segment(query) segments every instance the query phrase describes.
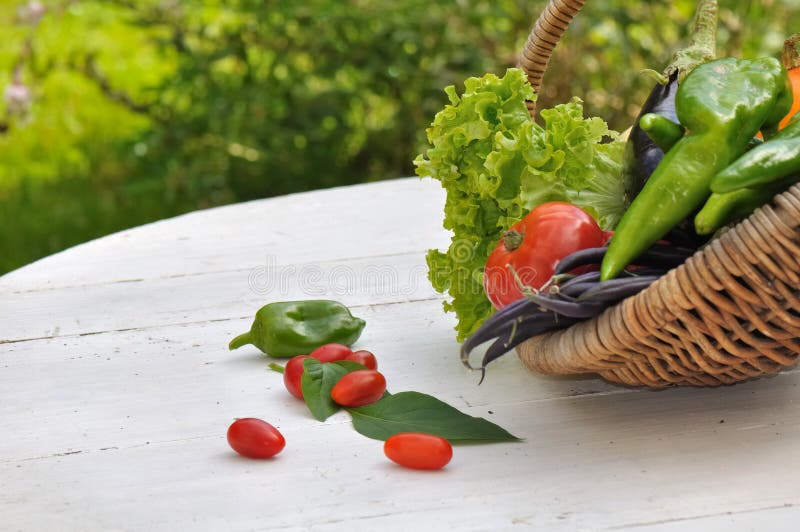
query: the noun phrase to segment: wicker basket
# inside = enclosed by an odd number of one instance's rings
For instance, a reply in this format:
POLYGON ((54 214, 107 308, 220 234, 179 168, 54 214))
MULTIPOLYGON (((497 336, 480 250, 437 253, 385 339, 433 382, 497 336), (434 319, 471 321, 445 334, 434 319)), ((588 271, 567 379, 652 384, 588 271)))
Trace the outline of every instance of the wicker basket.
MULTIPOLYGON (((627 385, 658 388, 673 385, 718 386, 776 373, 795 363, 800 352, 800 187, 795 185, 693 256, 642 292, 605 311, 602 315, 560 331, 541 335, 522 343, 516 351, 524 364, 535 371, 548 374, 596 373, 610 381, 627 385)), ((520 60, 534 89, 538 90, 552 52, 571 20, 583 6, 586 0, 551 0, 535 24, 520 60)), ((530 104, 532 116, 536 109, 530 104)))

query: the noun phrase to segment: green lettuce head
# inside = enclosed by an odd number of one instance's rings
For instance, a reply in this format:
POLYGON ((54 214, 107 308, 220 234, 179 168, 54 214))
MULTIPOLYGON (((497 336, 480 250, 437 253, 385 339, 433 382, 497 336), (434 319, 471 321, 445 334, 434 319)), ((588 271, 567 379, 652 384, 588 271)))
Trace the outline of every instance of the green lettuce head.
POLYGON ((625 187, 620 177, 623 143, 601 118, 584 118, 580 99, 539 111, 545 127, 532 121, 525 102, 536 97, 521 69, 509 69, 502 78, 492 74, 466 79, 464 93, 459 96, 453 86, 444 89, 450 101, 435 117, 427 132, 430 147, 414 161, 418 176, 436 178, 447 191, 443 226, 453 233, 448 251, 430 250, 426 256, 432 287, 452 298, 444 303, 445 310, 455 312, 458 319, 457 339, 462 342, 492 314, 493 308, 484 294, 482 276, 486 260, 504 232, 537 205, 549 201, 566 201, 579 205, 593 215, 604 230, 613 228, 626 208, 625 187))

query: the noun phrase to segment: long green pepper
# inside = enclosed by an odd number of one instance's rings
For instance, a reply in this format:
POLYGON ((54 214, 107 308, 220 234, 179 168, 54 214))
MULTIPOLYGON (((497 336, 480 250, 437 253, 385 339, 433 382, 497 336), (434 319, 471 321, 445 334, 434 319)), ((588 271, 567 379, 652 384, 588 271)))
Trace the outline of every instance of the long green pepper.
POLYGON ((676 111, 679 121, 689 131, 666 154, 640 193, 623 216, 615 231, 601 266, 601 280, 613 279, 640 254, 697 209, 710 196, 710 179, 744 153, 752 137, 760 130, 773 130, 791 107, 792 94, 786 71, 776 58, 748 60, 726 58, 708 62, 697 66, 679 87, 676 97, 676 111))
POLYGON ((800 179, 800 120, 796 120, 768 140, 743 155, 716 175, 711 182, 712 193, 694 219, 697 234, 710 234, 723 226, 745 217, 796 182, 800 179))
POLYGON ((758 208, 769 202, 778 194, 784 191, 800 178, 800 177, 791 176, 786 178, 753 188, 742 188, 722 193, 713 192, 706 201, 702 208, 695 217, 695 229, 698 234, 710 234, 724 226, 748 216, 758 208))
POLYGON ((751 188, 775 182, 800 171, 800 118, 788 125, 768 140, 742 156, 715 176, 711 182, 711 191, 722 193, 731 191, 746 187, 751 188))

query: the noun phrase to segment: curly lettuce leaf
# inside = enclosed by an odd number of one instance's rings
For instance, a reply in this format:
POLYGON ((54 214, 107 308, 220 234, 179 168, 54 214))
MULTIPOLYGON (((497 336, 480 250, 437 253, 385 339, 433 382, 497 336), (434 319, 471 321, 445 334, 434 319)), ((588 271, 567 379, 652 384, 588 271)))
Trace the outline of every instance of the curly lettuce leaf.
POLYGON ((622 162, 624 142, 618 140, 619 134, 609 128, 601 118, 593 117, 584 119, 582 101, 574 97, 571 102, 539 111, 545 124, 544 129, 545 146, 539 155, 532 155, 529 178, 523 180, 521 193, 525 207, 531 209, 542 202, 540 196, 548 193, 554 200, 567 201, 583 208, 595 217, 600 226, 607 230, 613 229, 627 208, 626 185, 622 176, 622 162), (542 153, 552 155, 542 164, 536 164, 542 153), (558 193, 561 197, 553 197, 558 193))
POLYGON ((458 319, 457 339, 462 342, 494 311, 483 290, 483 268, 502 233, 537 205, 549 201, 568 201, 586 208, 605 229, 613 228, 626 207, 620 174, 623 143, 616 140, 618 135, 599 118, 584 119, 582 103, 578 99, 540 112, 544 128, 531 120, 525 102, 537 98, 520 69, 509 69, 502 78, 492 74, 466 80, 464 93, 460 96, 452 86, 445 89, 451 103, 437 114, 427 132, 430 147, 414 161, 418 176, 436 178, 447 191, 443 224, 453 234, 447 251, 430 250, 426 258, 432 287, 452 298, 444 303, 445 310, 455 312, 458 319))

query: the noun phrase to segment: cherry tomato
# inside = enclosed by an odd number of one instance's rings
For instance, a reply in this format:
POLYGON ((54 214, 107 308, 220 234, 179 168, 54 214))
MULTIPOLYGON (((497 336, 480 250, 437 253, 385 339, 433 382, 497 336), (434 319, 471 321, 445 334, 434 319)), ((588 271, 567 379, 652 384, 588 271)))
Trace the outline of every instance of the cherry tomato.
POLYGON ((330 343, 321 346, 312 351, 309 355, 310 356, 324 363, 342 360, 353 352, 347 345, 335 343, 330 343))
POLYGON ((524 284, 535 289, 541 288, 551 277, 559 260, 580 249, 603 246, 607 236, 590 215, 579 207, 566 202, 549 202, 538 206, 506 232, 488 259, 484 273, 484 286, 487 296, 495 307, 499 309, 523 297, 510 266, 524 284))
POLYGON ((269 458, 280 452, 285 447, 285 440, 282 434, 272 425, 262 420, 255 418, 240 418, 233 422, 228 429, 227 434, 228 444, 238 453, 249 458, 269 458))
POLYGON ((283 378, 286 389, 294 396, 301 399, 303 398, 301 383, 301 378, 304 371, 303 360, 310 358, 308 355, 299 355, 290 359, 286 364, 284 368, 283 378))
POLYGON ((430 470, 441 469, 451 460, 453 452, 451 444, 444 438, 434 435, 423 433, 408 432, 395 434, 386 440, 384 446, 384 452, 387 457, 396 463, 404 467, 415 469, 430 470))
POLYGON ((384 376, 380 373, 374 370, 365 369, 353 371, 344 375, 331 389, 331 397, 337 404, 348 407, 357 407, 376 402, 382 397, 386 389, 386 381, 384 376))
POLYGON ((353 361, 362 365, 369 369, 373 370, 377 369, 377 360, 373 353, 369 351, 365 350, 359 350, 353 352, 349 355, 344 358, 346 360, 353 361))

